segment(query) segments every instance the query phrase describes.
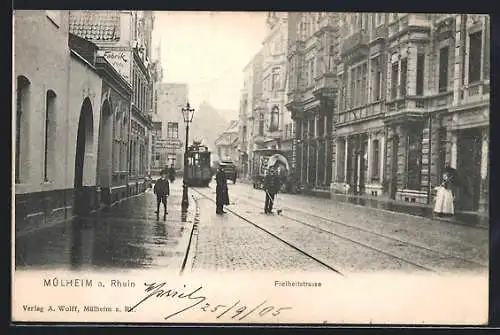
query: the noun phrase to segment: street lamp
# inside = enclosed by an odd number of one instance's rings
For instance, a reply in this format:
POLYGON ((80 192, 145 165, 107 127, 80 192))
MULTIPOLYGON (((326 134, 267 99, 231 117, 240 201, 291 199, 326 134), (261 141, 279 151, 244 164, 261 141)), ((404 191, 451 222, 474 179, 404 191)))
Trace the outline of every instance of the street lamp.
POLYGON ((181 109, 186 128, 185 141, 184 162, 183 185, 183 190, 182 201, 181 205, 183 210, 187 210, 189 206, 188 193, 188 187, 187 183, 188 175, 188 146, 189 128, 189 124, 193 118, 195 109, 190 107, 189 101, 186 106, 181 109))

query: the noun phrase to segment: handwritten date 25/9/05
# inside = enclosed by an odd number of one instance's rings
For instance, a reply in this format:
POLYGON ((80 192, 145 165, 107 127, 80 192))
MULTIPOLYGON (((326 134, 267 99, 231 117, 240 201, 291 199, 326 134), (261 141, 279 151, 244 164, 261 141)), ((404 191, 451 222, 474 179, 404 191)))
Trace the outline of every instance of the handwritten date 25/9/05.
POLYGON ((259 304, 248 306, 242 304, 240 300, 236 301, 232 304, 215 304, 207 301, 207 297, 201 294, 202 286, 190 291, 186 289, 186 285, 183 285, 183 290, 172 289, 167 287, 166 282, 154 283, 144 283, 146 295, 141 300, 128 310, 130 312, 134 311, 139 305, 152 298, 169 298, 173 300, 188 301, 192 304, 164 317, 165 320, 192 309, 197 308, 206 313, 213 313, 217 320, 224 316, 234 320, 241 321, 252 315, 262 317, 271 315, 275 317, 279 316, 284 311, 293 309, 290 307, 278 307, 267 304, 267 299, 259 304))

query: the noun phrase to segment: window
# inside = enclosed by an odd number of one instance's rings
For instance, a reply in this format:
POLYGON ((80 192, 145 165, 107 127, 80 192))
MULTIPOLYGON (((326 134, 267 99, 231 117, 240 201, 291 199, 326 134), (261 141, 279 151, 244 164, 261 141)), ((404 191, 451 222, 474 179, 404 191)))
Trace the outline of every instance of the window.
POLYGON ((439 58, 439 81, 438 85, 439 89, 439 92, 446 92, 448 89, 448 63, 449 49, 448 47, 444 47, 440 49, 439 58))
POLYGON ((55 151, 55 143, 54 141, 56 136, 55 131, 55 125, 56 121, 55 116, 55 106, 56 94, 52 90, 48 90, 46 96, 45 122, 44 162, 44 181, 49 181, 49 162, 51 154, 55 151))
POLYGON ((368 64, 364 63, 361 68, 362 77, 361 80, 361 89, 360 93, 362 97, 361 98, 361 104, 363 105, 367 103, 367 95, 368 91, 367 86, 367 65, 368 64))
POLYGON ((423 54, 418 54, 417 59, 417 63, 416 84, 416 95, 421 96, 423 96, 424 90, 424 79, 425 59, 425 55, 423 54))
POLYGON ((406 147, 407 145, 407 160, 406 164, 407 178, 407 189, 417 190, 421 188, 421 184, 422 142, 423 132, 423 125, 412 125, 408 130, 406 147))
POLYGON ((391 97, 392 99, 396 99, 397 98, 398 78, 399 69, 398 66, 399 66, 397 62, 392 64, 391 86, 391 97))
POLYGON ((361 105, 361 100, 362 90, 360 89, 361 87, 361 67, 357 67, 355 70, 356 85, 355 94, 356 100, 355 107, 361 105))
POLYGON ((279 83, 280 69, 278 68, 274 68, 272 71, 271 85, 271 89, 273 90, 281 88, 279 87, 279 83))
POLYGON ((270 131, 277 131, 279 128, 279 108, 278 106, 274 106, 271 111, 271 116, 270 131))
POLYGON ((121 151, 121 157, 120 170, 122 171, 126 171, 127 169, 127 160, 128 140, 128 120, 126 116, 125 115, 122 122, 121 133, 122 144, 121 151))
POLYGON ((29 88, 30 82, 26 77, 20 76, 17 79, 16 112, 16 129, 15 166, 15 182, 19 184, 22 180, 21 176, 23 150, 23 143, 25 139, 25 132, 26 130, 25 125, 25 121, 27 118, 26 111, 27 113, 29 88))
POLYGON ((339 111, 343 111, 345 107, 345 85, 343 78, 343 75, 339 75, 340 92, 339 93, 339 108, 338 106, 339 111))
POLYGON ((261 113, 260 112, 259 119, 258 130, 258 134, 259 136, 263 136, 264 134, 264 115, 261 113))
POLYGON ((167 125, 167 138, 178 138, 179 134, 178 133, 178 123, 176 122, 168 122, 167 125))
POLYGON ((156 153, 155 155, 155 159, 156 161, 160 161, 160 153, 156 153))
POLYGON ((469 77, 469 84, 477 82, 481 80, 481 62, 482 40, 482 31, 478 31, 470 35, 469 48, 470 46, 469 53, 469 69, 468 73, 469 77))
POLYGON ((402 97, 406 96, 407 80, 407 60, 406 58, 401 60, 401 69, 400 90, 400 94, 402 97))
POLYGON ((374 140, 372 143, 373 148, 372 165, 372 177, 373 179, 377 179, 379 178, 380 164, 380 144, 379 140, 374 140))
POLYGON ((355 104, 355 94, 356 90, 355 83, 356 85, 355 78, 355 73, 354 69, 351 69, 350 74, 350 93, 349 91, 350 99, 350 108, 354 108, 355 104))
POLYGON ((374 101, 378 101, 381 100, 381 96, 382 78, 382 73, 381 69, 380 58, 379 58, 375 60, 375 72, 374 91, 373 89, 374 97, 374 101))

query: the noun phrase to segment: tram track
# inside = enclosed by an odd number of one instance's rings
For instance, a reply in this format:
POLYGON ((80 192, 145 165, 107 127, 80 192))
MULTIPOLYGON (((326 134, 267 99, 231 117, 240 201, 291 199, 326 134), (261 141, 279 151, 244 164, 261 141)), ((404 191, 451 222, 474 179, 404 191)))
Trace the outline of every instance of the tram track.
MULTIPOLYGON (((335 267, 330 265, 326 262, 322 260, 301 248, 290 242, 282 238, 275 233, 265 228, 254 221, 231 209, 226 208, 226 210, 237 217, 241 220, 249 224, 262 231, 298 252, 304 256, 310 259, 331 271, 337 273, 338 275, 345 276, 345 274, 341 271, 335 267)), ((209 196, 200 191, 195 188, 190 188, 195 192, 205 199, 206 199, 214 203, 216 202, 209 196)))
MULTIPOLYGON (((356 225, 349 224, 343 221, 333 219, 305 211, 295 208, 284 207, 282 210, 296 212, 309 217, 326 222, 357 230, 371 235, 397 243, 397 244, 411 247, 433 253, 438 256, 454 259, 480 268, 488 268, 488 265, 449 253, 437 250, 401 239, 395 237, 382 234, 369 229, 363 228, 356 225)), ((378 252, 413 265, 422 269, 435 272, 435 270, 423 265, 403 258, 381 249, 345 236, 329 230, 285 214, 281 214, 282 217, 308 227, 337 237, 365 247, 378 252)), ((239 198, 237 199, 256 206, 260 206, 262 204, 257 205, 256 203, 258 200, 248 194, 246 199, 239 198)))
MULTIPOLYGON (((288 220, 314 230, 318 232, 327 234, 370 250, 400 262, 403 262, 413 267, 430 272, 439 272, 443 271, 443 267, 448 267, 454 270, 457 260, 460 268, 465 264, 474 268, 481 269, 488 268, 488 265, 477 261, 462 257, 458 255, 451 253, 434 249, 420 244, 411 242, 407 240, 387 235, 368 229, 342 221, 329 218, 295 208, 287 208, 282 208, 287 212, 289 211, 299 213, 316 221, 323 222, 318 225, 309 223, 306 218, 299 218, 284 214, 279 215, 288 220), (333 224, 361 232, 364 234, 369 234, 373 238, 377 238, 375 245, 382 243, 393 243, 388 247, 396 248, 396 252, 381 248, 357 239, 350 237, 349 234, 344 235, 323 227, 328 224, 329 225, 333 224), (408 253, 408 251, 397 249, 402 247, 409 250, 413 249, 415 250, 412 254, 418 254, 419 257, 430 259, 434 262, 441 262, 440 266, 434 267, 428 265, 428 262, 419 262, 397 254, 400 253, 408 253)), ((247 193, 245 198, 237 196, 236 199, 259 209, 263 203, 247 193)), ((232 213, 241 217, 236 211, 227 209, 232 213)))

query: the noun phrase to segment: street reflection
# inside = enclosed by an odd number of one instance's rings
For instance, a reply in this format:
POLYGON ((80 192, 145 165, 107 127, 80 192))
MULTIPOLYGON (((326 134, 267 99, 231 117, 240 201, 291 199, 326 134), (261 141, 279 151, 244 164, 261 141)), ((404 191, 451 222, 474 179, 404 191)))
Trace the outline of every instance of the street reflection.
POLYGON ((94 216, 76 218, 70 221, 51 227, 46 228, 16 237, 16 269, 28 269, 65 268, 72 269, 103 268, 142 268, 152 266, 157 260, 158 254, 169 255, 169 249, 178 245, 183 232, 188 213, 172 208, 167 216, 161 220, 157 220, 154 211, 155 202, 149 196, 143 196, 135 199, 129 203, 123 202, 106 211, 94 216))

